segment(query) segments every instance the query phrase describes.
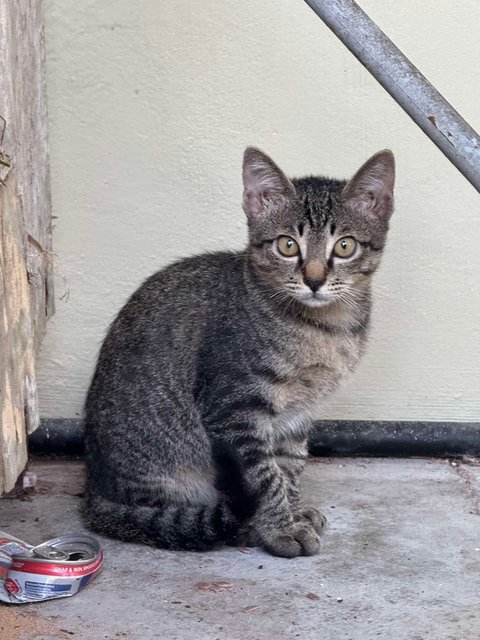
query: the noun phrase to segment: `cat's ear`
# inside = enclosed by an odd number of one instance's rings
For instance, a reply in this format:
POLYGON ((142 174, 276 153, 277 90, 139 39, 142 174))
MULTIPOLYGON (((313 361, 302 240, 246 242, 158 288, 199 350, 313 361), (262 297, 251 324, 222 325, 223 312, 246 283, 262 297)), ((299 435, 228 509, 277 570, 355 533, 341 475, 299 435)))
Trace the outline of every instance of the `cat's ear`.
POLYGON ((283 205, 295 195, 295 190, 291 182, 273 161, 262 151, 253 147, 249 147, 244 151, 243 164, 243 183, 244 187, 243 198, 243 208, 248 218, 253 219, 267 215, 283 205))
POLYGON ((342 198, 345 202, 349 202, 357 208, 383 219, 388 220, 393 212, 393 195, 395 176, 395 163, 393 153, 389 150, 381 150, 365 162, 343 189, 342 198))

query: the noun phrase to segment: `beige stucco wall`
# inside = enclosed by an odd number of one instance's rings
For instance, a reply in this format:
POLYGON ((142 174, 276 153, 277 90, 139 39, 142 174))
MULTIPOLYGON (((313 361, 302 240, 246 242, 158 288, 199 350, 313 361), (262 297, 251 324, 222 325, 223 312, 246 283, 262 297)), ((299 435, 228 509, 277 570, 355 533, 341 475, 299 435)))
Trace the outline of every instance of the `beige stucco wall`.
MULTIPOLYGON (((387 146, 395 150, 398 166, 397 210, 393 219, 389 246, 377 284, 373 334, 367 356, 349 387, 336 395, 325 409, 325 417, 372 419, 478 420, 480 416, 480 197, 474 190, 301 0, 161 0, 45 0, 52 183, 57 263, 57 299, 65 290, 64 277, 71 295, 60 301, 43 345, 39 369, 42 414, 49 417, 77 417, 102 336, 117 309, 144 278, 173 259, 206 250, 241 247, 246 237, 241 202, 240 162, 244 146, 252 143, 265 149, 289 174, 322 173, 347 177, 372 153, 387 146)), ((361 4, 477 130, 480 126, 480 5, 477 1, 362 0, 361 4)))

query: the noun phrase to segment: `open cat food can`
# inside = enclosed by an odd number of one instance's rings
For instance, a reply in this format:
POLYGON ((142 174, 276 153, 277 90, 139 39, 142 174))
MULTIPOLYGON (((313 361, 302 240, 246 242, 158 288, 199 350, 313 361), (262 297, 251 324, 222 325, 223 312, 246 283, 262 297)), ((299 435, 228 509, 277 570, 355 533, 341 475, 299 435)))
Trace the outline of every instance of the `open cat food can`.
POLYGON ((37 602, 50 599, 73 596, 87 585, 98 573, 102 565, 104 556, 97 541, 89 536, 81 533, 66 534, 45 542, 37 546, 33 546, 0 531, 0 601, 15 603, 37 602))

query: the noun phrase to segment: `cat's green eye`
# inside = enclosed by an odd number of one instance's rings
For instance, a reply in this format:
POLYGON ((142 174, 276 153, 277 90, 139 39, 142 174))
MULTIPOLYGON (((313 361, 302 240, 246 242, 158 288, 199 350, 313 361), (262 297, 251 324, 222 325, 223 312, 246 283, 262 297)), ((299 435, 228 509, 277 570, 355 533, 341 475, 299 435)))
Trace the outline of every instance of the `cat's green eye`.
POLYGON ((287 257, 294 257, 299 255, 300 249, 298 243, 292 238, 288 236, 280 236, 277 240, 277 248, 281 254, 287 257))
POLYGON ((342 238, 336 242, 333 251, 334 255, 340 258, 346 259, 352 257, 356 250, 357 244, 356 240, 352 237, 346 237, 342 238))

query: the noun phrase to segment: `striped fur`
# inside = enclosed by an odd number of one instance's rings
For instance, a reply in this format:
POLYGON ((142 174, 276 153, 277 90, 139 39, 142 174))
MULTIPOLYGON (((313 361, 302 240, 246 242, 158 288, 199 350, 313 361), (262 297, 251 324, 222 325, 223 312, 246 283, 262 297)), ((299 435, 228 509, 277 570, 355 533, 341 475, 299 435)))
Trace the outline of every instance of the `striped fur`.
POLYGON ((386 151, 369 160, 350 182, 313 178, 290 181, 262 151, 247 149, 244 161, 245 207, 251 240, 246 252, 203 255, 178 262, 149 278, 131 297, 112 324, 103 344, 85 405, 87 477, 84 517, 90 528, 110 536, 175 549, 205 550, 226 541, 260 543, 273 554, 288 557, 315 554, 319 548, 319 534, 326 521, 319 511, 302 505, 298 484, 307 453, 306 441, 312 420, 320 416, 325 399, 353 371, 366 345, 370 313, 370 282, 384 247, 391 209, 393 157, 386 151), (343 262, 332 257, 333 242, 345 235, 356 237, 359 255, 343 262), (279 235, 293 236, 301 249, 299 257, 285 259, 275 247, 279 235), (308 289, 308 273, 323 281, 318 295, 308 289))

